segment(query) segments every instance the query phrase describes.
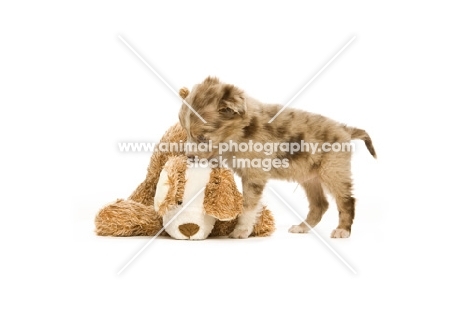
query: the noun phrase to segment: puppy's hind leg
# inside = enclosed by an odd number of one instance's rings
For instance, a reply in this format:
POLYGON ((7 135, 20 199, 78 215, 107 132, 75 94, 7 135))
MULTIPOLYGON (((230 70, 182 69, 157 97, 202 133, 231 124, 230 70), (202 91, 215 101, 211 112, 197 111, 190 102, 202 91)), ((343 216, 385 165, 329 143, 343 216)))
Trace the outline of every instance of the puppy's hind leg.
POLYGON ((337 198, 337 202, 339 213, 339 223, 337 228, 331 232, 331 238, 349 238, 351 231, 351 225, 352 225, 355 213, 355 198, 351 196, 347 197, 337 198))
POLYGON ((289 230, 289 232, 294 233, 307 233, 310 229, 310 227, 315 227, 320 221, 323 215, 328 208, 328 202, 320 181, 318 177, 314 178, 300 184, 305 190, 309 203, 309 211, 306 220, 302 223, 298 225, 293 225, 289 230))
POLYGON ((336 229, 332 231, 331 238, 349 238, 351 231, 351 226, 352 226, 355 214, 355 199, 352 195, 352 183, 351 178, 344 177, 337 180, 333 180, 333 182, 330 180, 325 184, 335 198, 337 205, 339 213, 339 223, 336 229))
POLYGON ((238 217, 238 221, 233 232, 228 237, 233 238, 241 239, 248 238, 252 233, 254 226, 256 223, 261 210, 262 210, 262 205, 260 201, 266 182, 267 181, 261 180, 248 180, 247 178, 243 178, 242 181, 243 186, 243 190, 244 208, 242 214, 238 217))

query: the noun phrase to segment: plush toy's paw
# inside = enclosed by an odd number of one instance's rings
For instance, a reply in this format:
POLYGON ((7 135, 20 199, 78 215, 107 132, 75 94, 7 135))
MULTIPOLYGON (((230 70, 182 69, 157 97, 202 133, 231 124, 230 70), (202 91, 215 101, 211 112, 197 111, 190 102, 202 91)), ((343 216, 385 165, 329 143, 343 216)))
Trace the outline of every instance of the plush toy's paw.
POLYGON ((181 99, 185 99, 189 94, 189 90, 185 87, 181 88, 179 91, 179 95, 183 98, 181 99))
POLYGON ((350 235, 350 231, 344 229, 338 228, 334 230, 333 230, 331 234, 331 238, 348 238, 350 235))
POLYGON ((236 227, 233 232, 229 235, 230 238, 239 239, 245 239, 249 237, 252 232, 252 229, 250 229, 250 230, 245 227, 236 227))
POLYGON ((309 232, 310 228, 305 225, 301 224, 299 225, 295 225, 291 226, 291 227, 288 231, 291 233, 305 233, 309 232))
POLYGON ((95 218, 96 234, 102 236, 154 236, 162 227, 162 220, 157 214, 153 206, 149 206, 130 200, 119 199, 103 207, 98 213, 95 218))

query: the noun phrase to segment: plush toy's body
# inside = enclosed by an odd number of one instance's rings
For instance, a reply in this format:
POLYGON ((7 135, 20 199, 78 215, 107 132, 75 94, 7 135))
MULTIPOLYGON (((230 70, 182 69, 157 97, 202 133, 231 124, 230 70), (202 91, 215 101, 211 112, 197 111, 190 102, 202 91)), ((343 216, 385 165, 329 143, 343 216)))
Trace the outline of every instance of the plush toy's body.
MULTIPOLYGON (((103 236, 155 236, 163 227, 163 221, 164 213, 160 205, 155 206, 154 200, 161 173, 168 159, 183 155, 183 152, 163 152, 156 149, 152 155, 145 180, 140 184, 127 200, 120 199, 103 207, 95 217, 96 234, 103 236), (158 213, 154 208, 158 208, 158 213)), ((237 219, 224 221, 238 215, 239 202, 243 200, 237 189, 231 191, 232 195, 215 196, 217 192, 212 187, 217 183, 207 182, 204 195, 204 214, 210 214, 211 218, 200 217, 196 219, 200 234, 190 239, 202 239, 208 236, 226 236, 233 231, 237 219), (231 210, 228 217, 222 214, 222 210, 228 206, 231 210), (226 199, 236 201, 236 206, 232 204, 226 204, 226 199), (205 236, 212 224, 213 226, 210 233, 205 236), (202 221, 206 219, 210 222, 207 225, 202 221), (208 204, 205 199, 212 199, 208 204), (206 211, 208 205, 211 210, 206 211)), ((265 208, 259 218, 251 236, 269 236, 274 230, 274 220, 270 211, 265 208)), ((168 130, 160 141, 166 143, 172 143, 186 142, 187 135, 178 122, 168 130)), ((218 182, 229 182, 233 177, 232 172, 226 169, 218 169, 218 182)), ((168 225, 172 229, 169 234, 175 238, 186 239, 190 238, 174 229, 175 225, 168 225)), ((181 230, 191 235, 195 228, 187 226, 181 230)), ((182 186, 178 189, 183 191, 186 187, 182 186)), ((171 216, 167 215, 167 223, 171 216)), ((177 199, 176 196, 167 199, 177 199)), ((163 191, 159 197, 161 199, 163 191)), ((196 204, 200 208, 200 203, 196 204)), ((185 211, 189 210, 189 205, 185 211)))

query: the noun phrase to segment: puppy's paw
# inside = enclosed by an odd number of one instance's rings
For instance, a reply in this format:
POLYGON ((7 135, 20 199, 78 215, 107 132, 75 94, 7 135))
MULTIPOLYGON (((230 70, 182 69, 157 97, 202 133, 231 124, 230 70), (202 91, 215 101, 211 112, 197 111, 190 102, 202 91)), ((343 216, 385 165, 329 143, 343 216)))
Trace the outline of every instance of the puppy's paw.
POLYGON ((309 232, 310 229, 306 226, 305 227, 301 225, 293 225, 288 231, 288 232, 293 233, 305 233, 309 232))
POLYGON ((238 228, 236 227, 233 232, 229 235, 230 238, 239 239, 245 239, 249 237, 252 231, 242 227, 238 228))
POLYGON ((348 238, 350 235, 350 231, 344 229, 338 228, 334 230, 333 230, 331 234, 331 238, 348 238))

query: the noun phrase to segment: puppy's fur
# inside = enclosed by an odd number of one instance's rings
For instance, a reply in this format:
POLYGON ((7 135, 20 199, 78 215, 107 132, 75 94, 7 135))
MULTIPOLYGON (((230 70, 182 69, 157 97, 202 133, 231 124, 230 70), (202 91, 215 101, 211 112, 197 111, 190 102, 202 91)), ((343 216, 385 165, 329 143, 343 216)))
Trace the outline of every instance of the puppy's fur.
MULTIPOLYGON (((185 105, 180 109, 179 120, 188 135, 188 141, 202 143, 211 140, 213 146, 231 140, 237 143, 248 142, 294 143, 309 142, 323 143, 348 142, 352 139, 363 139, 371 155, 377 157, 370 137, 364 130, 346 126, 323 116, 287 107, 273 122, 267 123, 284 106, 271 104, 264 104, 248 96, 240 89, 233 85, 221 83, 217 78, 208 77, 200 84, 195 85, 190 93, 187 89, 181 89, 180 94, 193 109, 206 120, 206 124, 185 105)), ((228 158, 227 164, 242 178, 244 205, 244 210, 235 229, 230 236, 234 238, 247 238, 251 233, 261 207, 259 201, 268 179, 280 179, 298 182, 305 190, 309 203, 309 211, 305 222, 291 227, 289 231, 295 233, 303 233, 318 224, 328 207, 328 202, 324 191, 325 187, 336 200, 339 213, 339 224, 331 234, 331 238, 344 238, 349 237, 355 213, 355 199, 352 194, 352 181, 350 168, 351 152, 297 152, 293 154, 279 150, 268 156, 263 152, 242 152, 231 150, 222 154, 223 158, 228 158), (256 158, 287 159, 289 163, 289 168, 276 168, 266 171, 261 168, 234 167, 234 158, 252 159, 256 158)), ((214 148, 211 152, 194 152, 186 154, 203 158, 211 158, 217 155, 218 150, 214 148)))

